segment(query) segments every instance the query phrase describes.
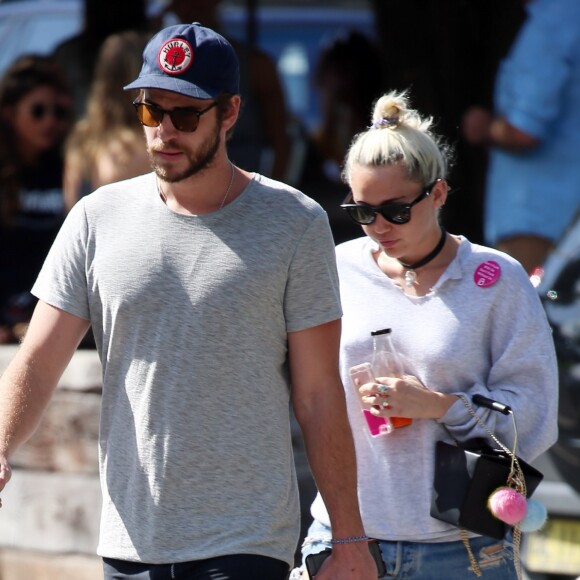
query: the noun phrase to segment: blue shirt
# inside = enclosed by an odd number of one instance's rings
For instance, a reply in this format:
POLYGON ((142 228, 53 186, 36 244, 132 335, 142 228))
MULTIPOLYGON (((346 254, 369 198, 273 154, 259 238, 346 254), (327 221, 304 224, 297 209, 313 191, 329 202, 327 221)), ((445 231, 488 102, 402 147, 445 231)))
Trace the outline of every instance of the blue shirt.
POLYGON ((576 0, 536 0, 528 6, 528 17, 508 56, 501 65, 496 82, 495 106, 497 114, 519 129, 539 139, 541 143, 532 150, 524 152, 510 152, 499 149, 492 150, 488 175, 485 226, 486 243, 493 244, 504 238, 520 234, 537 235, 556 242, 580 207, 580 2, 576 0))

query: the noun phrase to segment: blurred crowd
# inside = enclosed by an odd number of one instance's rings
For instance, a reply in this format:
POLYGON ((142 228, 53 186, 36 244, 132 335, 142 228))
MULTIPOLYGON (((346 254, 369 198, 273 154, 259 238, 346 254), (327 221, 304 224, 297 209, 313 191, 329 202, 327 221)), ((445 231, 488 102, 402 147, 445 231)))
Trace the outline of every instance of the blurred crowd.
MULTIPOLYGON (((516 208, 510 215, 513 176, 510 163, 522 174, 540 158, 562 134, 571 134, 570 144, 579 139, 580 128, 576 119, 567 120, 573 96, 578 96, 580 61, 580 19, 571 16, 576 0, 500 0, 464 2, 454 0, 455 10, 439 11, 436 0, 398 4, 390 0, 370 0, 376 22, 376 33, 368 36, 351 30, 339 33, 320 48, 318 65, 310 81, 320 101, 320 123, 311 131, 291 117, 275 61, 256 46, 232 40, 240 58, 243 111, 228 147, 233 161, 240 166, 289 183, 317 200, 327 210, 336 243, 360 236, 359 229, 338 206, 349 191, 341 178, 342 161, 353 137, 368 127, 371 104, 387 90, 411 88, 418 108, 432 115, 441 133, 452 142, 461 160, 450 180, 455 189, 442 216, 447 230, 467 236, 472 242, 496 245, 518 257, 529 271, 544 260, 577 209, 580 191, 576 170, 567 180, 558 197, 566 217, 545 232, 538 232, 535 222, 524 223, 525 211, 516 208), (493 137, 493 121, 500 118, 517 131, 519 121, 525 117, 521 130, 526 146, 519 148, 493 137), (493 227, 501 215, 507 223, 521 220, 523 226, 506 231, 507 242, 493 227), (564 24, 567 30, 544 51, 538 40, 564 24), (544 69, 553 81, 556 69, 558 85, 549 95, 539 90, 547 84, 544 69), (537 13, 544 12, 544 4, 553 5, 539 32, 537 13), (487 179, 490 155, 493 161, 493 180, 502 179, 501 187, 487 179), (518 104, 518 86, 535 102, 518 104), (529 63, 530 46, 536 46, 543 58, 529 63), (528 74, 528 66, 537 73, 538 81, 528 74), (536 123, 535 112, 542 113, 536 123)), ((84 28, 78 35, 65 41, 49 57, 30 54, 18 58, 0 78, 0 344, 20 341, 35 302, 29 291, 63 218, 75 202, 101 185, 144 173, 150 169, 142 132, 132 105, 133 97, 121 88, 138 74, 143 46, 168 14, 175 21, 200 23, 220 31, 219 0, 173 0, 166 2, 166 12, 153 19, 147 13, 145 0, 85 0, 84 28)), ((552 163, 542 181, 545 202, 549 179, 569 173, 552 163)), ((525 205, 530 185, 522 180, 513 186, 525 205)), ((541 203, 533 203, 530 210, 544 216, 541 203)), ((551 154, 562 157, 564 143, 551 154)))

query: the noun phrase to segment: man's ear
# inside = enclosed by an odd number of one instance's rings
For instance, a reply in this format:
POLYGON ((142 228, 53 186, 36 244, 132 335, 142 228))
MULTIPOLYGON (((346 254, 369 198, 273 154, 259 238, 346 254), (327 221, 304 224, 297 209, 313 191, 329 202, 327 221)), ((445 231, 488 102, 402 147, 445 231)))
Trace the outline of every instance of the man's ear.
POLYGON ((229 100, 228 105, 223 115, 222 120, 222 128, 226 130, 226 132, 233 128, 239 116, 241 105, 241 97, 238 95, 233 95, 229 100))

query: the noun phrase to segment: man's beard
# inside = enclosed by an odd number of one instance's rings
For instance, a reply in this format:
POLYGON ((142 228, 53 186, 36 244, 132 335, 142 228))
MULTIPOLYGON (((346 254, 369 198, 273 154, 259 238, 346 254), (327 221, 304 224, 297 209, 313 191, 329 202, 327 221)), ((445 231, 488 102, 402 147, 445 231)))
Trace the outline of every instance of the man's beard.
MULTIPOLYGON (((180 149, 186 156, 189 162, 189 166, 181 172, 170 172, 164 167, 157 164, 154 157, 152 147, 148 148, 149 157, 154 171, 159 178, 168 183, 176 183, 184 180, 203 171, 211 165, 215 158, 220 145, 220 127, 218 123, 207 141, 203 143, 198 151, 193 153, 189 150, 180 149)), ((167 145, 171 145, 170 141, 167 145)))

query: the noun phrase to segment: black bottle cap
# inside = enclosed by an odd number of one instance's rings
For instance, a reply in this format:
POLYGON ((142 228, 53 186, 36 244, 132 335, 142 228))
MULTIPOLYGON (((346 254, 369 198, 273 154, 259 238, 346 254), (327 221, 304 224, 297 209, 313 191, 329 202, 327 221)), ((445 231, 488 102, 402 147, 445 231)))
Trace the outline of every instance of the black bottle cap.
POLYGON ((385 329, 371 331, 371 336, 375 336, 379 335, 388 334, 392 332, 392 330, 391 328, 387 328, 385 329))

